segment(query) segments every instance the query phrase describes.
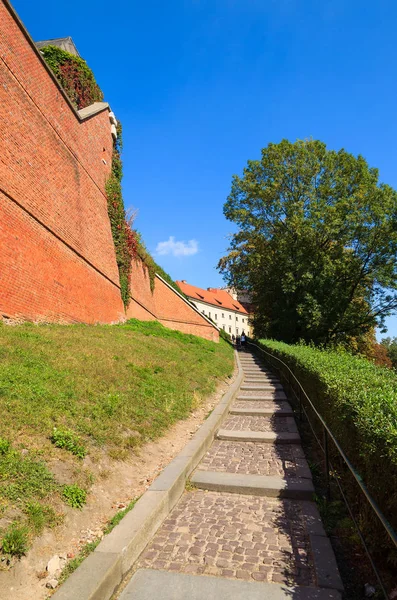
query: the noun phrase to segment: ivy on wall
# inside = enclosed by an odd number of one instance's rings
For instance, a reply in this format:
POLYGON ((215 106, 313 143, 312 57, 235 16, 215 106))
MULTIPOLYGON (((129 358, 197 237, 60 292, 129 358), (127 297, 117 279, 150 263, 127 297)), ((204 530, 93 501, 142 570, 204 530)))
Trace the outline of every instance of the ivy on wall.
MULTIPOLYGON (((155 284, 155 278, 156 272, 179 293, 184 295, 172 278, 156 263, 146 248, 139 233, 132 228, 133 220, 127 218, 122 193, 122 188, 121 184, 123 172, 121 157, 122 143, 122 128, 119 122, 116 130, 118 135, 113 148, 111 173, 105 187, 108 204, 108 212, 114 244, 119 275, 121 294, 124 306, 128 306, 131 296, 130 281, 132 260, 140 259, 149 275, 151 292, 153 292, 155 284)), ((55 46, 50 45, 40 49, 41 53, 76 109, 81 109, 95 102, 103 100, 103 94, 96 82, 93 73, 84 60, 69 53, 55 46)))
POLYGON ((96 82, 93 73, 84 60, 58 47, 49 45, 40 49, 40 51, 49 67, 50 67, 62 87, 77 110, 84 108, 96 102, 103 100, 103 94, 96 82))
POLYGON ((122 147, 122 130, 120 121, 117 126, 117 132, 118 136, 114 144, 112 162, 111 174, 106 184, 106 192, 108 203, 108 211, 116 255, 116 260, 119 272, 121 294, 124 305, 127 307, 130 299, 130 283, 131 265, 132 259, 137 257, 137 242, 136 235, 127 219, 123 200, 121 182, 123 173, 122 170, 121 151, 122 147))

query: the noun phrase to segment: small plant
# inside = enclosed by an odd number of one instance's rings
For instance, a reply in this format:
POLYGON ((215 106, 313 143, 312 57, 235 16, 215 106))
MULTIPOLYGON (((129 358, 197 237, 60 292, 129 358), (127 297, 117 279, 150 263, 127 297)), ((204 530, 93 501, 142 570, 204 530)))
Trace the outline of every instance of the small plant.
POLYGON ((59 429, 55 427, 54 428, 52 435, 50 438, 52 442, 56 447, 65 449, 69 451, 73 454, 80 458, 84 458, 86 454, 86 450, 75 433, 70 430, 66 429, 59 429))
POLYGON ((59 514, 58 516, 52 507, 35 502, 30 502, 25 505, 25 511, 28 517, 29 523, 33 529, 36 534, 40 534, 43 530, 46 525, 52 527, 58 524, 60 520, 59 514))
POLYGON ((190 481, 192 480, 187 480, 185 485, 185 489, 187 492, 191 492, 196 490, 198 488, 190 481))
POLYGON ((28 530, 25 526, 21 526, 14 522, 10 527, 8 531, 4 536, 1 542, 1 548, 3 553, 11 556, 15 556, 19 558, 24 555, 25 555, 28 549, 28 530))
POLYGON ((125 508, 117 512, 109 521, 104 531, 105 535, 109 534, 119 522, 123 519, 125 515, 133 509, 135 505, 139 498, 138 496, 137 498, 133 499, 125 508))
POLYGON ((9 441, 3 438, 0 438, 0 455, 4 455, 7 454, 10 449, 11 446, 9 441))
POLYGON ((86 498, 87 494, 86 491, 81 488, 75 484, 70 485, 65 485, 63 489, 63 497, 66 503, 75 508, 81 509, 86 502, 86 498))

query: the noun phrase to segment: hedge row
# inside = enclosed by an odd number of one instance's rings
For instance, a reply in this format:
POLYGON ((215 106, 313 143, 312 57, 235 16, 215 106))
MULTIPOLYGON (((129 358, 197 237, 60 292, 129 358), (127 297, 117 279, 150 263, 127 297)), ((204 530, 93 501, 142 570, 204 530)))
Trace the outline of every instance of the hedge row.
MULTIPOLYGON (((260 339, 261 346, 283 360, 297 376, 318 411, 323 417, 350 460, 361 476, 368 489, 395 530, 397 530, 397 377, 395 371, 375 365, 367 359, 352 355, 342 350, 323 350, 301 345, 292 346, 281 342, 260 339)), ((352 477, 345 477, 344 482, 352 500, 357 503, 357 508, 360 512, 360 521, 369 536, 371 544, 374 550, 386 549, 389 545, 387 535, 379 525, 379 521, 374 517, 365 500, 361 501, 357 486, 352 477)))

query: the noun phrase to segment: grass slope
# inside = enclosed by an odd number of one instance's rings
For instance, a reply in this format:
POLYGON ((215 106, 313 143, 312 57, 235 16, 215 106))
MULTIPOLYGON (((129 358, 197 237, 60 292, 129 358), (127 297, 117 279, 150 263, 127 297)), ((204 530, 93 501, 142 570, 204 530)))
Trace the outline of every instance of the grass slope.
MULTIPOLYGON (((51 508, 53 496, 77 507, 86 499, 74 486, 61 486, 49 467, 56 460, 71 460, 78 467, 85 455, 96 456, 105 450, 113 459, 126 459, 134 447, 159 436, 177 420, 185 418, 205 396, 213 392, 218 381, 231 375, 233 368, 232 348, 222 340, 217 344, 165 328, 157 322, 143 322, 132 320, 123 325, 105 326, 75 325, 71 326, 43 325, 0 326, 0 508, 0 545, 5 553, 12 546, 6 536, 17 539, 26 525, 24 536, 39 532, 44 526, 59 523, 59 516, 51 508), (10 523, 11 515, 20 525, 17 533, 10 523)), ((90 482, 86 476, 85 485, 78 482, 86 490, 90 482)))

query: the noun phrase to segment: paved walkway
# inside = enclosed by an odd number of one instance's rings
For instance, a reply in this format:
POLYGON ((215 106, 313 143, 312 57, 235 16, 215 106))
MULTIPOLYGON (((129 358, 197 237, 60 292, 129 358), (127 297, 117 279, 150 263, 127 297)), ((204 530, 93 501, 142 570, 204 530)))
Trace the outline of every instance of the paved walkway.
POLYGON ((242 598, 248 600, 257 598, 339 600, 342 587, 331 546, 322 526, 313 498, 313 485, 291 408, 279 382, 250 352, 240 352, 240 358, 244 373, 244 380, 228 415, 211 447, 198 466, 191 479, 194 488, 184 494, 140 558, 137 572, 122 594, 120 600, 143 600, 150 597, 171 600, 215 598, 221 600, 242 598))

